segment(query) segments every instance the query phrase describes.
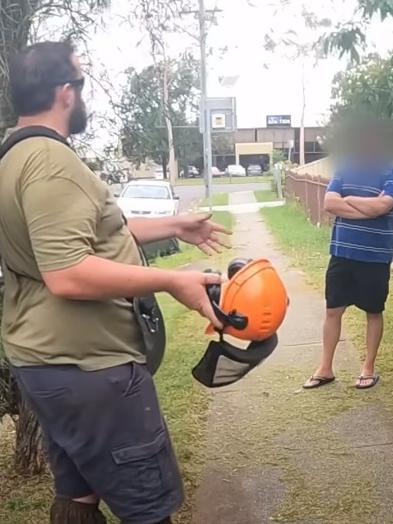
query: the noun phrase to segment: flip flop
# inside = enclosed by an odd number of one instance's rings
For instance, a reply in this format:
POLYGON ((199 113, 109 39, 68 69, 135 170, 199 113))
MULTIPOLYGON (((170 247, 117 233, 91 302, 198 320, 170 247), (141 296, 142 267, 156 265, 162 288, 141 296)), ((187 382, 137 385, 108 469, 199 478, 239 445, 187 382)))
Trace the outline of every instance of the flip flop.
POLYGON ((313 376, 309 379, 308 383, 304 384, 303 387, 305 389, 313 389, 318 388, 331 383, 335 381, 335 377, 329 377, 331 378, 323 377, 313 376), (313 383, 309 384, 307 384, 311 382, 313 383))
POLYGON ((359 376, 358 381, 371 380, 371 383, 367 385, 355 384, 356 389, 369 389, 377 385, 380 379, 381 378, 377 375, 373 375, 371 376, 359 376))

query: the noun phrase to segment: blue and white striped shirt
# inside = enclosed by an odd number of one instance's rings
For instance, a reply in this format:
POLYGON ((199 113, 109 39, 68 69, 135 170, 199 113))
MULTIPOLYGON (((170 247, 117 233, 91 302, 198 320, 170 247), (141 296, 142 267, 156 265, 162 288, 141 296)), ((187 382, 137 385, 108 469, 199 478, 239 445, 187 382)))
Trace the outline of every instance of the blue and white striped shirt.
MULTIPOLYGON (((391 263, 393 255, 393 211, 386 215, 375 218, 365 219, 350 219, 337 217, 334 224, 330 249, 330 255, 365 262, 391 263)), ((353 164, 337 171, 326 190, 338 193, 342 196, 377 197, 384 191, 386 195, 393 197, 393 168, 389 166, 371 166, 353 164)))

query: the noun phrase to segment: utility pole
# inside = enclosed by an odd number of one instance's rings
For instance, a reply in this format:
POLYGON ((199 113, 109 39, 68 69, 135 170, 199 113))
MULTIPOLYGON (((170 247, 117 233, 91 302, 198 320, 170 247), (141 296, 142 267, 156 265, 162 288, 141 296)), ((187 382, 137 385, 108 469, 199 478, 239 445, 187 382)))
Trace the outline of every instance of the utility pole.
POLYGON ((211 208, 212 201, 211 192, 212 194, 211 181, 211 166, 212 162, 211 157, 211 130, 210 113, 207 104, 207 76, 206 53, 206 42, 207 38, 206 21, 206 14, 204 0, 199 0, 199 19, 200 41, 201 65, 201 115, 203 135, 204 165, 204 177, 206 198, 208 199, 209 207, 211 208))
POLYGON ((203 135, 204 167, 204 177, 206 198, 208 199, 209 207, 212 208, 212 146, 211 117, 210 110, 208 106, 207 77, 207 55, 206 51, 207 31, 206 23, 208 15, 214 15, 221 10, 206 10, 204 0, 199 0, 199 11, 185 11, 184 14, 192 14, 197 15, 199 22, 199 40, 201 59, 201 99, 200 108, 201 128, 203 135))

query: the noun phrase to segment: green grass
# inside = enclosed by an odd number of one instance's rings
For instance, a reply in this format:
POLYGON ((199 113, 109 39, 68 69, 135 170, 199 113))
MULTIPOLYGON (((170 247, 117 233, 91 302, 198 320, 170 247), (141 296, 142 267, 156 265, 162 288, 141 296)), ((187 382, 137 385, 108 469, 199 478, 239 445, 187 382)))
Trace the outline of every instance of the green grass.
MULTIPOLYGON (((242 442, 243 447, 252 449, 255 436, 264 442, 265 463, 280 467, 282 481, 286 487, 286 494, 276 513, 270 518, 274 522, 303 522, 312 519, 322 522, 342 522, 366 524, 373 520, 373 507, 378 504, 378 484, 361 468, 355 448, 330 430, 335 418, 354 409, 366 409, 370 406, 378 406, 381 416, 390 422, 393 414, 393 399, 391 393, 393 386, 393 297, 389 296, 385 318, 385 335, 378 358, 377 367, 384 377, 379 386, 368 395, 359 395, 352 386, 354 378, 349 371, 340 370, 341 384, 332 389, 327 388, 311 395, 295 395, 285 381, 280 380, 282 376, 291 377, 300 385, 304 379, 303 369, 277 368, 272 376, 265 377, 272 400, 264 402, 264 425, 255 421, 255 428, 246 428, 251 435, 249 442, 242 442), (322 476, 316 476, 317 468, 306 473, 303 461, 314 461, 314 466, 323 463, 326 467, 322 476), (290 449, 297 446, 307 451, 311 459, 300 458, 300 463, 290 449), (284 433, 291 445, 287 449, 276 444, 284 433), (290 413, 296 413, 297 417, 290 419, 290 413), (329 427, 329 439, 325 438, 329 427)), ((301 208, 292 203, 280 208, 263 208, 261 212, 280 249, 289 256, 294 266, 303 272, 308 282, 323 293, 325 273, 329 255, 330 228, 312 225, 301 208)), ((351 307, 345 316, 346 331, 358 349, 360 358, 362 358, 365 338, 365 315, 351 307)))
POLYGON ((276 193, 271 190, 269 191, 261 190, 257 190, 259 191, 254 191, 254 195, 257 202, 262 202, 277 201, 278 199, 276 193))
POLYGON ((277 241, 279 246, 289 255, 296 266, 301 268, 306 274, 311 283, 319 286, 323 285, 324 276, 328 260, 328 248, 330 240, 330 230, 327 226, 318 228, 312 225, 298 205, 290 203, 282 207, 276 208, 263 208, 261 212, 269 228, 272 232, 277 241))
MULTIPOLYGON (((229 197, 228 193, 214 193, 212 196, 212 206, 224 206, 228 205, 229 201, 229 197)), ((200 202, 200 207, 205 207, 209 205, 209 200, 206 198, 200 202)))
MULTIPOLYGON (((244 184, 253 183, 251 184, 260 183, 265 183, 270 181, 273 179, 271 176, 267 176, 233 177, 224 176, 222 177, 213 177, 213 185, 220 184, 244 184)), ((176 186, 204 185, 204 181, 203 178, 196 178, 194 179, 180 179, 176 182, 176 186)))

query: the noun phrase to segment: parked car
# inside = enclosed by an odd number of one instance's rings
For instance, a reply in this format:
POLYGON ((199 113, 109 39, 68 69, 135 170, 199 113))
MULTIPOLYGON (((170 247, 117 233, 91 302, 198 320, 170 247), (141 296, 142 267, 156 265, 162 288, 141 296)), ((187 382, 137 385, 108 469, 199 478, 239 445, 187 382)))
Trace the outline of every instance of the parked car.
POLYGON ((213 177, 217 176, 221 176, 222 174, 221 172, 217 167, 213 166, 212 169, 212 175, 213 177))
POLYGON ((244 167, 240 165, 230 165, 226 168, 226 172, 225 172, 227 176, 238 177, 245 177, 246 175, 246 171, 244 167))
POLYGON ((169 182, 154 180, 133 180, 126 185, 122 191, 118 199, 118 204, 127 218, 138 216, 152 217, 163 216, 173 216, 177 214, 179 210, 179 198, 175 195, 172 187, 169 182))
POLYGON ((200 173, 197 167, 193 166, 194 165, 190 165, 186 167, 186 169, 181 171, 180 173, 180 177, 183 178, 195 178, 200 176, 200 173))
POLYGON ((262 167, 258 164, 252 164, 247 167, 247 176, 258 176, 262 175, 262 167))
POLYGON ((108 185, 119 184, 123 184, 127 182, 127 176, 125 173, 119 172, 113 172, 109 173, 103 173, 101 177, 108 185))

